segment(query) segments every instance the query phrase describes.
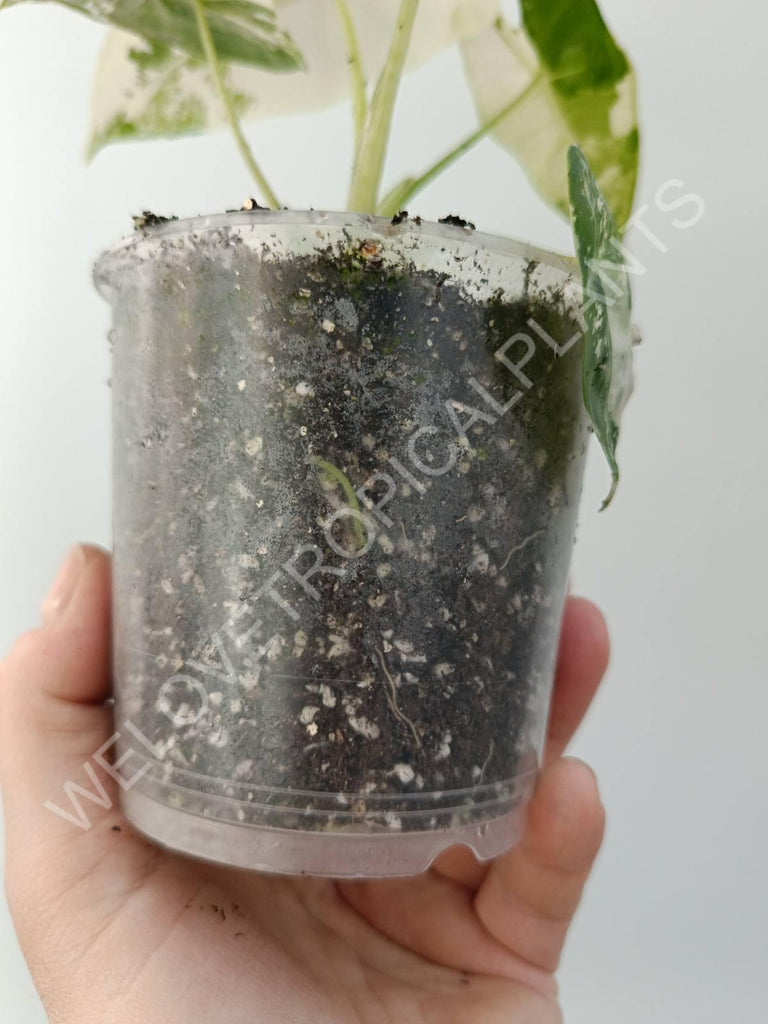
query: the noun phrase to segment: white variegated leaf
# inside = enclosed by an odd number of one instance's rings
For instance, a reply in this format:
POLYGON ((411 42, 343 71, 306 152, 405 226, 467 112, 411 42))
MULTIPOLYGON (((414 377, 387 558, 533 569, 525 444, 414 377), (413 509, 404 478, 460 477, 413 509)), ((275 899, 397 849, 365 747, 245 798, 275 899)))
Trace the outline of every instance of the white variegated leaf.
POLYGON ((534 180, 535 186, 541 195, 567 211, 567 199, 564 190, 564 155, 571 140, 567 125, 559 109, 535 52, 523 31, 506 26, 497 26, 480 35, 464 40, 461 47, 467 77, 470 84, 481 124, 490 121, 516 100, 514 108, 492 133, 501 146, 514 151, 520 163, 534 180))
MULTIPOLYGON (((108 143, 133 138, 164 137, 223 128, 225 119, 204 66, 174 51, 159 52, 155 61, 143 58, 150 45, 130 34, 117 29, 110 31, 99 59, 94 90, 92 130, 90 149, 92 154, 108 143)), ((232 63, 227 66, 227 82, 243 119, 277 117, 323 109, 347 98, 351 92, 346 43, 335 0, 271 0, 280 26, 290 37, 304 60, 305 69, 278 75, 259 68, 232 63)), ((499 14, 499 0, 421 0, 407 68, 414 70, 467 35, 486 30, 499 14)), ((364 70, 369 83, 375 82, 386 60, 400 0, 347 0, 356 25, 364 70)))
POLYGON ((635 76, 605 25, 594 0, 521 0, 524 26, 517 30, 500 21, 484 32, 461 41, 462 56, 481 124, 487 123, 509 107, 511 112, 493 129, 493 137, 519 160, 533 186, 553 205, 568 213, 567 152, 570 144, 579 144, 588 158, 599 186, 621 226, 630 216, 639 160, 635 76))
MULTIPOLYGON (((236 61, 277 71, 293 70, 301 66, 301 59, 290 38, 278 26, 272 0, 201 0, 214 46, 222 61, 236 61)), ((199 34, 196 10, 191 0, 57 0, 68 8, 95 20, 135 33, 155 46, 172 47, 202 60, 204 53, 199 34)), ((0 0, 0 5, 8 6, 28 0, 0 0)))
POLYGON ((207 68, 184 53, 153 48, 142 39, 116 28, 109 33, 101 53, 96 74, 96 85, 92 98, 92 132, 88 148, 89 157, 93 155, 110 142, 166 137, 203 132, 220 124, 222 116, 207 68))
POLYGON ((612 485, 603 507, 612 501, 619 479, 617 452, 621 415, 633 389, 631 309, 631 290, 615 218, 593 175, 587 159, 578 147, 572 145, 568 152, 568 184, 575 245, 580 265, 584 292, 584 316, 587 329, 583 357, 583 392, 585 405, 594 429, 611 469, 612 485))

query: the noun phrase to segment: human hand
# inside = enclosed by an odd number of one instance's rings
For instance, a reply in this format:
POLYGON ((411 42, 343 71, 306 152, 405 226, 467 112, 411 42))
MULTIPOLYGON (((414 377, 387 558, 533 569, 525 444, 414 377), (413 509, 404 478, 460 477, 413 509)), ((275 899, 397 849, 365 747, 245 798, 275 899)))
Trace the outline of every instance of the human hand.
POLYGON ((52 1024, 462 1024, 557 1024, 561 1019, 554 976, 566 934, 602 838, 604 817, 594 778, 585 764, 560 756, 589 705, 607 664, 608 642, 601 614, 584 599, 569 599, 564 620, 546 759, 521 843, 489 865, 480 865, 465 847, 448 850, 425 875, 412 879, 354 882, 269 876, 192 861, 155 847, 132 830, 119 813, 115 781, 99 772, 113 807, 95 809, 87 832, 44 809, 45 801, 58 801, 67 779, 89 785, 82 766, 111 736, 109 645, 109 556, 96 547, 80 546, 73 550, 44 608, 42 628, 23 635, 0 668, 0 771, 6 827, 6 888, 19 939, 52 1024))

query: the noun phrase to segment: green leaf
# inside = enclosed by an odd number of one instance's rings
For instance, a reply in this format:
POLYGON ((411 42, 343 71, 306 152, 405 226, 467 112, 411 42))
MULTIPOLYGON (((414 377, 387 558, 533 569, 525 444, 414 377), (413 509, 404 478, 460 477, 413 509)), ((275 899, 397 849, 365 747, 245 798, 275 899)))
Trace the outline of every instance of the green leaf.
POLYGON ((616 454, 621 413, 632 392, 633 383, 632 362, 631 293, 616 222, 582 151, 573 145, 568 152, 568 175, 571 215, 576 249, 582 276, 586 329, 583 370, 583 392, 585 405, 594 429, 611 469, 612 486, 602 508, 612 501, 619 479, 619 469, 616 454))
MULTIPOLYGON (((267 68, 273 71, 290 71, 302 67, 302 57, 288 34, 279 27, 275 12, 271 7, 253 0, 203 0, 207 18, 218 54, 222 60, 267 68)), ((57 0, 62 4, 94 19, 132 32, 151 43, 175 49, 201 60, 203 55, 193 6, 186 0, 57 0)), ((24 0, 10 0, 11 4, 24 0)))
POLYGON ((568 186, 565 172, 567 147, 575 143, 582 147, 619 225, 623 226, 630 217, 637 176, 639 148, 635 78, 626 58, 609 33, 594 0, 521 0, 523 27, 515 30, 500 18, 491 29, 460 43, 465 69, 482 125, 516 100, 514 107, 495 129, 492 137, 518 158, 533 186, 559 210, 568 213, 568 186))
MULTIPOLYGON (((146 139, 217 130, 227 125, 206 68, 187 54, 165 47, 166 59, 158 61, 151 56, 158 50, 135 36, 115 28, 107 36, 97 67, 93 91, 93 112, 89 152, 93 155, 106 144, 129 139, 146 139)), ((233 62, 226 66, 226 82, 235 97, 241 119, 279 117, 323 109, 348 98, 351 90, 347 58, 347 43, 335 0, 273 0, 276 17, 304 58, 304 69, 284 76, 233 62)), ((498 14, 498 0, 421 0, 408 66, 412 71, 464 36, 487 28, 498 14)), ((385 62, 400 0, 347 0, 358 34, 364 72, 369 83, 376 80, 385 62)))

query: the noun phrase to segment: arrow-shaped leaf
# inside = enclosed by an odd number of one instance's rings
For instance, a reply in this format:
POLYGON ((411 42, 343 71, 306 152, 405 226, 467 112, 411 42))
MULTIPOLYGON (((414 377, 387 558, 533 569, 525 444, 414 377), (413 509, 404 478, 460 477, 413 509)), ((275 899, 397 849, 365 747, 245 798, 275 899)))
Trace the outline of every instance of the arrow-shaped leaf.
POLYGON ((568 152, 568 177, 571 213, 576 250, 581 270, 584 296, 583 310, 586 323, 583 370, 583 393, 585 405, 597 437, 606 456, 612 473, 612 486, 602 508, 612 501, 619 479, 619 469, 616 455, 620 417, 633 388, 631 313, 631 291, 615 220, 584 155, 578 147, 572 146, 568 152))
MULTIPOLYGON (((221 60, 263 67, 275 71, 295 70, 303 65, 302 58, 288 34, 279 27, 274 10, 254 0, 202 0, 217 52, 221 60)), ((200 60, 204 59, 193 5, 186 0, 57 0, 62 4, 94 19, 129 31, 154 44, 174 48, 200 60)), ((6 0, 7 7, 26 0, 6 0)))
POLYGON ((494 128, 493 138, 517 157, 534 187, 556 207, 568 213, 568 188, 565 171, 567 147, 575 143, 582 148, 620 227, 630 216, 637 175, 639 144, 634 73, 605 25, 595 0, 521 0, 522 29, 514 29, 500 19, 488 30, 460 43, 465 69, 482 125, 511 105, 511 112, 494 128))

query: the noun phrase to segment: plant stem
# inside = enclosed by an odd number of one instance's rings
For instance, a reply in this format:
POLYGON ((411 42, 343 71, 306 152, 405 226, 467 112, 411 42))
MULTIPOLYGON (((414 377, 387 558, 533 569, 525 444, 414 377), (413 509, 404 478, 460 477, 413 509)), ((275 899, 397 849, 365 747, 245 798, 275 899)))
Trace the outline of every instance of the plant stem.
MULTIPOLYGON (((311 460, 318 466, 325 475, 326 480, 332 484, 336 483, 340 485, 348 502, 348 507, 361 516, 360 504, 354 488, 347 476, 335 465, 318 457, 310 456, 311 460)), ((363 548, 367 542, 366 532, 359 518, 353 517, 353 529, 358 548, 363 548)))
POLYGON ((271 208, 280 209, 280 203, 257 162, 244 135, 235 109, 234 102, 225 82, 223 69, 219 59, 201 0, 191 0, 195 12, 200 40, 220 99, 223 105, 227 121, 240 152, 263 196, 271 208))
POLYGON ((343 26, 346 39, 350 72, 352 84, 353 109, 355 132, 355 154, 357 155, 361 142, 368 110, 367 93, 367 88, 355 26, 346 0, 335 0, 343 26))
POLYGON ((419 5, 419 0, 402 0, 397 20, 397 24, 388 57, 376 87, 366 121, 355 164, 348 206, 353 212, 375 213, 392 123, 395 104, 410 44, 413 28, 419 5))
POLYGON ((517 97, 462 142, 451 150, 418 178, 408 178, 397 185, 380 203, 376 213, 382 216, 393 216, 403 209, 405 204, 490 133, 504 120, 527 100, 541 81, 541 76, 536 76, 517 97))

